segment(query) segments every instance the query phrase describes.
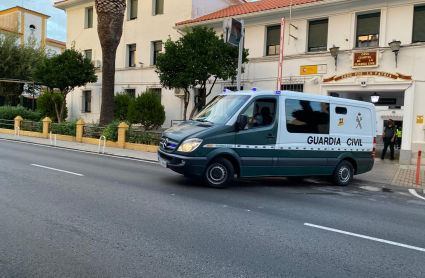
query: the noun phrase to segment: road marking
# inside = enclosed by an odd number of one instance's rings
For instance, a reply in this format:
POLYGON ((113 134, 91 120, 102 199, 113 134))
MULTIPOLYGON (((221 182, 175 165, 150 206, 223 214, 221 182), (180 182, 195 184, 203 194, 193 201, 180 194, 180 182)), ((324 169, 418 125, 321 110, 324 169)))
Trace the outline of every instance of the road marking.
POLYGON ((30 165, 34 166, 47 169, 57 171, 66 173, 75 175, 80 176, 84 176, 84 175, 72 172, 67 171, 54 168, 52 168, 36 164, 32 164, 30 165))
POLYGON ((125 157, 122 156, 105 154, 96 153, 88 151, 72 149, 64 147, 58 147, 41 144, 37 143, 33 143, 24 141, 20 141, 2 138, 0 138, 0 141, 5 141, 18 143, 37 146, 50 148, 62 150, 77 152, 89 154, 94 155, 104 156, 114 158, 129 160, 143 162, 145 163, 158 164, 158 162, 141 159, 125 157))
POLYGON ((371 240, 397 246, 415 250, 423 252, 425 252, 425 248, 422 248, 414 246, 404 244, 386 240, 368 236, 363 235, 344 231, 336 229, 326 227, 308 223, 304 223, 304 225, 312 227, 330 231, 339 233, 352 236, 371 240))
POLYGON ((409 189, 408 191, 413 195, 416 197, 420 198, 421 199, 425 200, 425 198, 421 196, 417 193, 415 189, 409 189))

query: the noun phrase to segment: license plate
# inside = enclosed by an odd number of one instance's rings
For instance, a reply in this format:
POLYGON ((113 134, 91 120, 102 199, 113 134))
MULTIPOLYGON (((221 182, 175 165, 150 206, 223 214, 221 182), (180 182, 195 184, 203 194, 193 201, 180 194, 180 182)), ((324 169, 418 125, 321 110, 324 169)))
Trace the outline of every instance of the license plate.
POLYGON ((159 162, 160 165, 166 168, 167 168, 167 162, 164 160, 160 158, 158 158, 159 162))

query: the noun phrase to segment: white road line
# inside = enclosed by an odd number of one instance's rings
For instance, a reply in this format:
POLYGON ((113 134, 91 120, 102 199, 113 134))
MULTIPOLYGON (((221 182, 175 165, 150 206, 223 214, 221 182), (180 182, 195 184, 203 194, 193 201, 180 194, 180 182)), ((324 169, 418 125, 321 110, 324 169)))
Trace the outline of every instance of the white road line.
POLYGON ((82 174, 80 174, 72 172, 67 171, 54 168, 52 168, 36 164, 32 164, 30 165, 34 166, 47 169, 57 171, 66 173, 75 175, 80 176, 85 176, 82 174))
POLYGON ((36 143, 34 143, 22 141, 12 140, 8 139, 0 138, 0 141, 3 141, 12 142, 24 144, 37 146, 49 148, 64 150, 69 151, 84 153, 93 155, 104 156, 113 158, 129 160, 143 162, 145 163, 158 164, 158 162, 141 159, 125 157, 121 156, 104 154, 96 153, 88 151, 72 149, 64 147, 57 147, 36 143))
POLYGON ((404 244, 386 240, 368 236, 363 235, 344 231, 336 229, 326 227, 308 223, 304 223, 304 225, 312 227, 330 231, 339 233, 352 236, 371 240, 379 242, 406 248, 415 250, 423 252, 425 252, 425 248, 422 248, 414 246, 404 244))
POLYGON ((416 197, 420 198, 421 199, 425 200, 425 198, 421 196, 417 193, 415 189, 409 189, 408 191, 413 195, 416 197))

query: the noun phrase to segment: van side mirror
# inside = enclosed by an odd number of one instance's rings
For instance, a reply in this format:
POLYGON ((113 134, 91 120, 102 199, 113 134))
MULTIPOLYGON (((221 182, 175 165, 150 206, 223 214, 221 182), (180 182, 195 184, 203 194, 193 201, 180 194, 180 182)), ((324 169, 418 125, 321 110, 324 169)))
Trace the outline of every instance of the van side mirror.
POLYGON ((240 130, 244 130, 248 123, 248 119, 249 121, 248 115, 244 115, 244 114, 238 117, 237 125, 237 129, 240 130))

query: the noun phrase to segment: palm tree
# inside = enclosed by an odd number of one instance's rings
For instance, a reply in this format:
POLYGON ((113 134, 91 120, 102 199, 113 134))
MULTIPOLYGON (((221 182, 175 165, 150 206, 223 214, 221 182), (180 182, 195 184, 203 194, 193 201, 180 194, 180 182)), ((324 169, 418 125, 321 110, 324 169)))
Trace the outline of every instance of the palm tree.
POLYGON ((126 7, 126 0, 95 0, 95 6, 98 18, 98 35, 100 40, 102 51, 102 59, 103 63, 102 68, 102 99, 100 119, 99 125, 103 126, 113 121, 114 117, 114 94, 115 72, 115 67, 116 51, 122 35, 123 27, 124 14, 126 7))

